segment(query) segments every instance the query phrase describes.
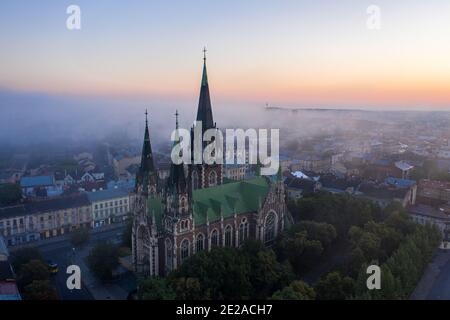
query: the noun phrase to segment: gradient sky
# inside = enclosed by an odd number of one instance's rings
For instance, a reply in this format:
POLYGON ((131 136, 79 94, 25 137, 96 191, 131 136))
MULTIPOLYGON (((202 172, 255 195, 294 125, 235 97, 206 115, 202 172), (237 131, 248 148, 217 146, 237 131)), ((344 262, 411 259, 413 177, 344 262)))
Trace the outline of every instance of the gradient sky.
POLYGON ((214 102, 264 105, 267 101, 272 105, 299 107, 319 107, 388 109, 450 109, 450 0, 313 0, 309 1, 293 0, 176 0, 152 1, 86 0, 56 1, 0 0, 0 90, 40 93, 52 95, 118 97, 122 99, 146 99, 196 101, 200 82, 203 45, 208 47, 208 72, 214 102), (82 13, 82 31, 68 31, 65 25, 66 7, 71 4, 80 5, 82 13), (366 8, 372 4, 379 5, 382 13, 382 28, 378 31, 368 30, 366 8))

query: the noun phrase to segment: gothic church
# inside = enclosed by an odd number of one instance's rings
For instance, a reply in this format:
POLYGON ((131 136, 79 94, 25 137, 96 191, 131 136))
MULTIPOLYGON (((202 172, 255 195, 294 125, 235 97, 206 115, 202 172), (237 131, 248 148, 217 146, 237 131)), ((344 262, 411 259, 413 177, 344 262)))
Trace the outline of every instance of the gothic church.
MULTIPOLYGON (((288 214, 285 199, 285 191, 280 175, 271 177, 257 176, 251 179, 234 182, 224 183, 224 172, 222 164, 192 164, 185 168, 183 164, 171 164, 170 174, 166 181, 159 181, 153 159, 147 118, 146 123, 140 168, 137 174, 133 215, 132 246, 133 263, 136 273, 146 276, 164 276, 182 264, 184 260, 202 250, 211 250, 214 246, 239 247, 246 239, 258 239, 269 246, 284 228, 288 214)), ((206 59, 204 58, 199 102, 196 121, 201 121, 203 130, 217 128, 213 118, 206 67, 206 59)), ((175 126, 178 128, 178 117, 175 126)))

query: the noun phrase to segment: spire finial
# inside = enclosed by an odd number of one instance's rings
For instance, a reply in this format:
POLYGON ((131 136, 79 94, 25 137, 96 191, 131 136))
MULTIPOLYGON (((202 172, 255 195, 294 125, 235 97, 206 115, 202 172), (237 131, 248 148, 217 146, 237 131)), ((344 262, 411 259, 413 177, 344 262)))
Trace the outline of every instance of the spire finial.
POLYGON ((145 114, 146 126, 148 123, 148 112, 146 108, 145 114))
POLYGON ((206 61, 206 51, 207 53, 206 45, 203 50, 203 59, 205 63, 206 61))
POLYGON ((178 119, 179 114, 177 109, 175 114, 176 120, 176 128, 177 130, 179 126, 178 119))

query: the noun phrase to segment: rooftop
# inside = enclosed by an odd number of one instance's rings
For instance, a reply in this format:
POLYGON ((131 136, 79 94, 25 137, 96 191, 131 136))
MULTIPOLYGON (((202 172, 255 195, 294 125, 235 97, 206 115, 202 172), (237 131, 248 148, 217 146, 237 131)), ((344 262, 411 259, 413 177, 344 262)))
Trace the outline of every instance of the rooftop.
MULTIPOLYGON (((262 203, 265 199, 269 190, 269 180, 264 177, 257 177, 250 180, 244 180, 203 189, 198 189, 193 191, 193 213, 196 226, 205 224, 207 219, 211 222, 220 220, 221 215, 225 218, 231 217, 235 214, 240 214, 257 211, 262 203)), ((162 198, 150 198, 148 201, 148 211, 149 215, 155 215, 157 227, 161 229, 161 224, 163 212, 162 198)))
POLYGON ((385 179, 385 183, 387 184, 401 188, 407 188, 411 187, 417 183, 414 180, 402 179, 391 177, 389 177, 385 179))
POLYGON ((7 207, 0 208, 0 218, 8 218, 33 214, 37 214, 42 213, 62 210, 80 207, 85 206, 89 206, 90 204, 89 200, 86 194, 79 194, 74 196, 66 197, 62 197, 51 199, 26 203, 19 205, 7 207))
POLYGON ((420 204, 409 208, 409 213, 411 214, 424 216, 436 219, 446 220, 450 220, 449 216, 442 211, 434 208, 430 206, 420 204))
POLYGON ((54 185, 54 177, 49 175, 50 176, 36 176, 22 177, 20 181, 20 185, 25 188, 29 187, 33 187, 46 186, 54 185))
POLYGON ((403 171, 407 171, 412 169, 415 167, 411 165, 407 162, 402 160, 400 161, 395 162, 395 166, 399 169, 403 171))
POLYGON ((102 201, 117 198, 121 198, 129 196, 128 192, 122 189, 116 188, 118 189, 111 189, 101 190, 93 192, 89 192, 87 193, 89 201, 94 202, 102 201))

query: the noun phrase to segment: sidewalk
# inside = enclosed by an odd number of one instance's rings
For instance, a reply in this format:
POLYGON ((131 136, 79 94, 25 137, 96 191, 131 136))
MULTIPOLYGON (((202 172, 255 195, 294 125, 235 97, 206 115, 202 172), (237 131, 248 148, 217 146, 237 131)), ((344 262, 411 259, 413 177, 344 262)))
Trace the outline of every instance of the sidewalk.
MULTIPOLYGON (((50 244, 54 244, 63 242, 70 241, 70 233, 67 234, 51 238, 39 240, 8 247, 8 250, 12 252, 12 251, 20 249, 26 247, 40 247, 45 246, 50 244)), ((99 233, 111 231, 116 229, 120 229, 125 227, 127 223, 116 223, 93 229, 89 230, 91 235, 99 234, 99 233)))
POLYGON ((411 295, 409 299, 412 300, 426 300, 436 280, 439 276, 442 271, 443 267, 449 262, 450 258, 450 252, 447 250, 438 249, 433 258, 431 263, 427 267, 422 277, 414 291, 411 295))
POLYGON ((82 249, 77 250, 73 258, 73 263, 79 266, 81 270, 81 280, 84 285, 94 298, 96 300, 126 300, 129 293, 116 284, 112 283, 108 284, 105 284, 98 280, 92 273, 85 262, 85 258, 88 256, 89 252, 92 248, 92 246, 89 246, 82 249))

